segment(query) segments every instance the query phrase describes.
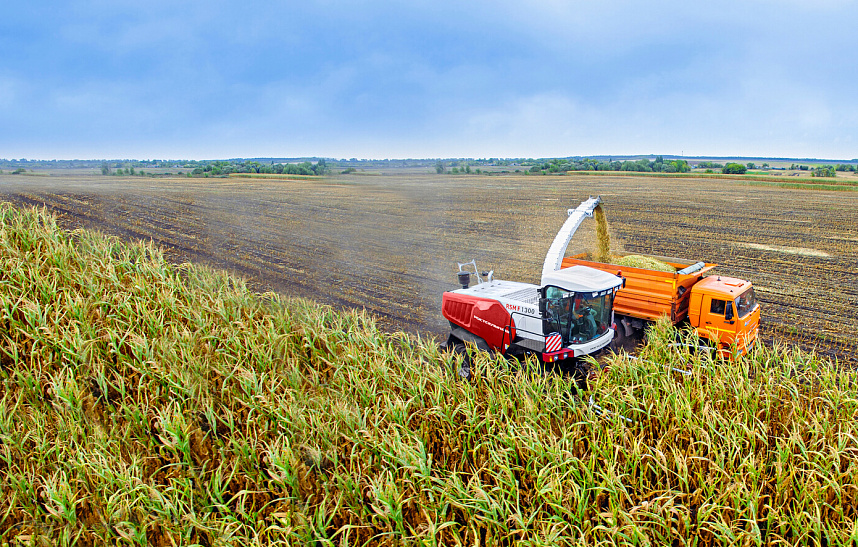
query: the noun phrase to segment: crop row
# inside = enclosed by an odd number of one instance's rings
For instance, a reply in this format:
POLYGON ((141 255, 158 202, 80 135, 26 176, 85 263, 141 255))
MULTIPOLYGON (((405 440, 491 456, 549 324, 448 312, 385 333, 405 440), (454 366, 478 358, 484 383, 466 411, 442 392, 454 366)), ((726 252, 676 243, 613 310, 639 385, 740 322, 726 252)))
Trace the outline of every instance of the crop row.
POLYGON ((853 544, 858 513, 858 405, 853 374, 803 352, 759 348, 731 366, 708 354, 689 353, 674 343, 676 333, 663 322, 635 360, 625 355, 611 356, 610 367, 581 395, 572 379, 543 373, 532 363, 515 364, 477 354, 469 382, 452 373, 459 358, 400 333, 384 333, 366 312, 337 313, 308 301, 255 296, 241 281, 196 265, 173 267, 153 245, 130 245, 86 231, 64 233, 49 216, 0 205, 0 485, 0 543, 14 545, 440 545, 853 544))

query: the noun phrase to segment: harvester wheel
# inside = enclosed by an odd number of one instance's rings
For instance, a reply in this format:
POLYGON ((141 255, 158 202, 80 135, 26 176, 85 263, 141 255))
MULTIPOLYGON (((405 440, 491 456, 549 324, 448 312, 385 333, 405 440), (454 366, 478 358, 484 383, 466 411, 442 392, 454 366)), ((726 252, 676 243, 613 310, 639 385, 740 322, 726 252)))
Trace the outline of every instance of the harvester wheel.
POLYGON ((464 342, 458 341, 453 346, 453 352, 458 355, 462 356, 462 361, 455 372, 463 379, 469 379, 471 375, 471 360, 464 342))

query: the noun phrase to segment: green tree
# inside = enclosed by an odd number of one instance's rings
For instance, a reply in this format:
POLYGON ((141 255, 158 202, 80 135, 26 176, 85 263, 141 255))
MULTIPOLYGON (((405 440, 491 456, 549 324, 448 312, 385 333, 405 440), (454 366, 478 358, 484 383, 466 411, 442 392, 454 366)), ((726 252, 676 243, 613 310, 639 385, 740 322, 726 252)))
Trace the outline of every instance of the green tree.
POLYGON ((746 166, 739 163, 727 163, 722 169, 722 173, 727 174, 744 174, 747 170, 746 166))
POLYGON ((836 177, 836 171, 834 167, 830 165, 825 165, 823 166, 818 166, 811 172, 811 176, 816 177, 836 177))
POLYGON ((675 160, 670 162, 670 166, 675 170, 670 172, 676 172, 683 173, 690 172, 691 169, 686 160, 675 160))
POLYGON ((443 174, 446 170, 446 169, 444 165, 441 161, 438 161, 435 165, 435 169, 437 174, 443 174))
POLYGON ((754 162, 750 162, 748 163, 747 164, 747 168, 750 169, 755 169, 756 167, 754 162))
POLYGON ((110 169, 109 165, 106 161, 101 163, 101 169, 102 175, 109 175, 110 173, 110 169))
POLYGON ((314 173, 319 176, 324 175, 328 173, 329 169, 325 160, 322 158, 318 160, 318 161, 313 168, 314 173))

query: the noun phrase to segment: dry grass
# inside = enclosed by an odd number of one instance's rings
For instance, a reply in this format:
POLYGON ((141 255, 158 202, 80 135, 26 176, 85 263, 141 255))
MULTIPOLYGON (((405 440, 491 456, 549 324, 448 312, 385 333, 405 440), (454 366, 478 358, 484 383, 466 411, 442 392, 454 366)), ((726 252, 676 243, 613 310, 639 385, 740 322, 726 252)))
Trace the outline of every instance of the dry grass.
POLYGON ((770 251, 775 251, 788 254, 795 254, 811 257, 830 258, 829 254, 819 250, 797 247, 772 246, 753 243, 737 243, 737 245, 759 250, 770 251))
POLYGON ((474 380, 466 383, 447 373, 456 363, 433 344, 379 331, 371 317, 361 312, 339 313, 310 302, 249 293, 240 280, 198 266, 171 267, 151 245, 127 245, 93 232, 63 233, 51 217, 34 210, 21 212, 0 206, 0 539, 11 544, 58 545, 228 545, 495 544, 555 545, 726 544, 851 544, 855 539, 858 482, 858 425, 854 378, 809 355, 797 351, 759 349, 737 363, 723 362, 674 344, 674 331, 661 324, 637 360, 618 355, 592 387, 592 399, 574 394, 571 380, 477 355, 474 380))
POLYGON ((838 173, 836 178, 820 177, 812 177, 809 171, 792 171, 788 176, 750 172, 742 175, 724 174, 714 174, 697 172, 691 173, 671 173, 619 172, 611 172, 606 176, 606 172, 590 171, 574 171, 566 174, 578 177, 625 177, 659 179, 698 180, 704 179, 715 180, 728 180, 751 185, 771 186, 788 189, 798 189, 814 191, 843 191, 848 192, 858 190, 858 178, 853 174, 838 173))
POLYGON ((282 174, 270 173, 272 174, 260 173, 231 173, 227 176, 230 178, 260 179, 283 180, 292 180, 296 181, 305 180, 323 180, 325 177, 314 175, 282 174))

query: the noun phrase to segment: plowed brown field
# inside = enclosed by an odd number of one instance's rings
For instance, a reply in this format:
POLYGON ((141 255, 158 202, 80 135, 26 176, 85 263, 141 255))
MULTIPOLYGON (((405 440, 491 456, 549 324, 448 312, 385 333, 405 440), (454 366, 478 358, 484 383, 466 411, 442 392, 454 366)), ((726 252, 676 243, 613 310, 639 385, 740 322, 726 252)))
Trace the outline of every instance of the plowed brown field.
POLYGON ((538 283, 544 256, 569 207, 574 207, 590 195, 602 195, 614 245, 629 252, 663 255, 719 263, 718 273, 752 280, 763 307, 764 338, 797 342, 852 362, 858 361, 858 314, 858 192, 789 190, 724 180, 650 178, 627 176, 457 176, 385 171, 377 175, 339 175, 320 181, 233 179, 144 179, 78 175, 24 176, 0 175, 0 199, 20 204, 43 204, 59 214, 67 227, 87 227, 128 238, 153 239, 176 261, 202 261, 246 275, 257 288, 312 298, 332 305, 364 307, 381 316, 390 328, 445 336, 446 326, 440 314, 440 297, 445 289, 455 288, 456 261, 476 260, 481 269, 494 269, 496 277, 538 283))

